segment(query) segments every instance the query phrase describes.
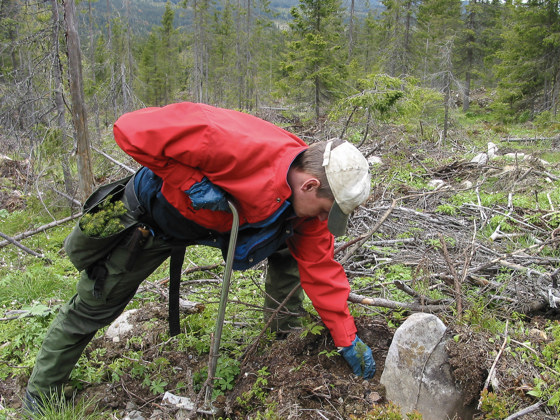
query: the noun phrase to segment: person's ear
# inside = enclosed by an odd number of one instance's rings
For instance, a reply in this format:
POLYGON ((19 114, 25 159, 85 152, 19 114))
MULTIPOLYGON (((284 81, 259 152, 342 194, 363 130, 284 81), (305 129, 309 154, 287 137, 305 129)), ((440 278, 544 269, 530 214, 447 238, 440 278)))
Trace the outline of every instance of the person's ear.
POLYGON ((321 185, 320 181, 316 178, 308 178, 302 185, 301 190, 304 192, 312 192, 313 190, 317 190, 320 186, 321 185))

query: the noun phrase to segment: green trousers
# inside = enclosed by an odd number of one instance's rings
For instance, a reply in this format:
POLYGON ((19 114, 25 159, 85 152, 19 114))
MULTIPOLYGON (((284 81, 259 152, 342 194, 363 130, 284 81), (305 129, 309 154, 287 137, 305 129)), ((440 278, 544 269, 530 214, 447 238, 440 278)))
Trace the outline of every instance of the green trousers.
POLYGON ((88 277, 86 271, 82 271, 77 287, 77 293, 59 311, 48 330, 36 360, 35 366, 28 383, 28 391, 32 394, 60 392, 83 351, 99 329, 108 325, 120 315, 134 295, 141 282, 169 257, 171 248, 163 241, 150 237, 138 258, 136 266, 128 272, 123 269, 130 252, 123 246, 117 246, 106 262, 108 273, 100 298, 93 297, 94 282, 88 277))
MULTIPOLYGON (((129 255, 125 246, 117 246, 106 261, 108 274, 100 297, 93 297, 94 282, 90 279, 85 271, 81 272, 81 276, 77 285, 77 293, 60 310, 47 332, 28 383, 28 392, 34 395, 54 393, 61 393, 65 384, 82 353, 97 331, 113 322, 123 311, 135 294, 140 284, 169 257, 171 250, 170 244, 158 238, 150 237, 141 252, 134 267, 128 271, 124 268, 129 255)), ((265 317, 269 317, 272 312, 299 281, 299 277, 296 263, 287 250, 281 250, 270 257, 265 286, 267 294, 265 301, 265 317)), ((303 296, 301 289, 291 297, 287 306, 289 313, 283 310, 270 326, 273 331, 284 330, 297 325, 297 316, 303 296)))
POLYGON ((300 316, 303 311, 302 305, 304 294, 300 284, 299 272, 296 260, 292 256, 288 249, 284 248, 271 255, 268 259, 268 264, 265 282, 264 320, 266 322, 274 315, 270 325, 271 332, 286 333, 293 329, 301 326, 301 321, 300 316), (299 287, 291 296, 280 310, 276 311, 278 307, 292 291, 295 286, 299 287))

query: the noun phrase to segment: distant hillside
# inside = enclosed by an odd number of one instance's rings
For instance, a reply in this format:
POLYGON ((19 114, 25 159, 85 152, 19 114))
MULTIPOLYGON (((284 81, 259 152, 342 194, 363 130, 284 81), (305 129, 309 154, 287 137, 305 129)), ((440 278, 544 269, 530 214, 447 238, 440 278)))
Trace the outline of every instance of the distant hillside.
MULTIPOLYGON (((191 16, 190 10, 178 5, 181 0, 109 0, 112 18, 120 16, 123 20, 130 23, 133 33, 140 34, 147 32, 154 26, 160 25, 165 6, 168 1, 176 6, 175 21, 175 27, 187 26, 190 24, 191 16)), ((88 8, 91 6, 95 24, 97 28, 105 28, 107 20, 107 0, 100 0, 90 3, 86 1, 80 2, 79 7, 83 27, 89 27, 89 12, 88 8)), ((274 19, 279 21, 284 22, 290 19, 290 9, 299 4, 299 0, 271 0, 270 5, 271 10, 275 13, 274 19)), ((355 10, 357 14, 363 14, 370 8, 374 8, 380 4, 379 0, 355 0, 355 10)), ((343 0, 343 7, 350 8, 350 0, 343 0)))

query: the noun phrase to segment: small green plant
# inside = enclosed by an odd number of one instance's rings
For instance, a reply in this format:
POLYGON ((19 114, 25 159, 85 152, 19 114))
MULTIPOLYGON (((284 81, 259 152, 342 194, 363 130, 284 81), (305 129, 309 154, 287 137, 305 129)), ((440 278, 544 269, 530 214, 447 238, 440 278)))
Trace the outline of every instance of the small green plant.
POLYGON ((492 312, 487 309, 483 299, 475 296, 471 300, 471 304, 468 309, 465 310, 463 316, 463 320, 471 326, 476 331, 486 331, 495 334, 501 334, 505 329, 504 323, 495 317, 492 312))
POLYGON ((316 323, 311 323, 303 327, 299 337, 303 338, 308 337, 306 336, 310 334, 313 335, 320 335, 324 329, 324 326, 322 326, 316 323))
POLYGON ((303 360, 299 365, 295 367, 290 369, 290 372, 298 372, 306 364, 306 360, 303 360))
MULTIPOLYGON (((401 408, 396 404, 390 401, 386 404, 374 404, 373 409, 367 413, 365 417, 362 417, 363 420, 422 420, 422 416, 419 412, 415 411, 406 414, 404 417, 401 412, 401 408)), ((349 417, 353 420, 358 420, 358 418, 352 415, 349 417)))
MULTIPOLYGON (((216 369, 212 398, 214 399, 220 395, 222 395, 227 391, 233 389, 235 382, 235 380, 240 371, 240 362, 237 360, 224 355, 219 357, 216 369)), ((195 391, 200 391, 208 376, 208 370, 200 370, 193 374, 193 387, 195 391)))
POLYGON ((80 227, 86 236, 101 238, 108 237, 121 231, 124 227, 124 226, 119 218, 127 212, 123 202, 119 201, 111 202, 112 197, 110 194, 100 206, 99 204, 99 209, 92 213, 87 213, 80 219, 80 227))
POLYGON ((168 382, 160 378, 155 378, 149 382, 149 388, 152 393, 152 394, 156 395, 163 394, 165 390, 165 386, 167 386, 168 382))
POLYGON ((501 231, 505 233, 510 233, 515 231, 515 226, 511 223, 511 219, 505 216, 500 215, 496 215, 491 218, 489 222, 489 226, 494 230, 495 229, 499 226, 501 231))
MULTIPOLYGON (((55 394, 51 396, 40 395, 44 404, 41 419, 58 420, 95 420, 103 418, 102 414, 99 409, 97 401, 84 398, 75 400, 66 398, 63 396, 55 394)), ((29 414, 31 418, 37 418, 37 416, 29 414)))
POLYGON ((555 212, 550 216, 548 220, 548 224, 553 228, 558 228, 556 227, 560 226, 560 212, 555 212))
POLYGON ((404 280, 410 280, 412 277, 412 269, 403 264, 393 264, 388 266, 385 274, 387 281, 404 280))
POLYGON ((96 384, 101 383, 102 381, 107 379, 108 375, 105 363, 103 359, 106 353, 106 348, 98 348, 93 350, 89 355, 82 354, 71 374, 71 384, 77 389, 82 389, 83 383, 96 384))
POLYGON ((509 415, 509 409, 511 406, 511 402, 507 400, 507 399, 485 389, 481 392, 481 410, 484 414, 486 419, 503 419, 509 415))
POLYGON ((34 363, 37 350, 40 346, 45 332, 50 322, 50 317, 31 317, 33 318, 15 319, 8 323, 4 323, 0 329, 0 360, 3 360, 0 364, 0 381, 2 381, 14 373, 12 366, 24 367, 28 367, 29 373, 34 363))
POLYGON ((326 350, 322 350, 319 354, 319 356, 323 355, 327 357, 328 358, 340 356, 340 353, 338 352, 339 351, 335 349, 330 351, 326 350))
POLYGON ((266 366, 257 371, 257 377, 250 390, 242 394, 242 397, 237 397, 237 402, 242 406, 247 409, 252 408, 252 402, 256 401, 257 403, 261 404, 265 404, 268 393, 266 389, 268 382, 267 378, 270 374, 266 366))
POLYGON ((556 410, 560 410, 560 324, 556 323, 549 327, 551 333, 554 339, 546 345, 542 351, 543 359, 539 359, 535 360, 535 365, 539 370, 544 369, 541 374, 534 379, 535 387, 528 394, 547 401, 548 405, 555 408, 556 410))
MULTIPOLYGON (((442 243, 441 242, 439 238, 428 238, 425 242, 434 248, 439 250, 443 249, 442 243)), ((453 238, 449 237, 444 237, 444 242, 445 240, 446 247, 451 248, 455 246, 457 241, 453 238)))
POLYGON ((437 213, 441 213, 446 215, 450 215, 452 216, 457 214, 458 210, 457 206, 451 204, 445 203, 447 204, 442 204, 438 206, 437 205, 436 211, 437 213))
POLYGON ((232 389, 234 385, 236 376, 240 373, 240 361, 224 356, 222 356, 218 359, 218 363, 216 371, 216 375, 217 379, 215 382, 214 393, 213 398, 228 391, 232 389))

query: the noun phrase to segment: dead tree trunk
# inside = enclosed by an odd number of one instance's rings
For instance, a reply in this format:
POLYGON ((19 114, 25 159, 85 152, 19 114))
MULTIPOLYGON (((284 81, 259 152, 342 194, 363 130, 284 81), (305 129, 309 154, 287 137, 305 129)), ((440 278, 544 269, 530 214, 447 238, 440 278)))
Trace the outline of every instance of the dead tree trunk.
POLYGON ((90 145, 89 134, 87 124, 87 115, 84 100, 81 57, 80 43, 78 35, 74 0, 64 0, 67 46, 68 52, 70 84, 70 90, 72 101, 72 119, 74 127, 76 139, 76 147, 80 201, 84 202, 87 197, 91 194, 94 183, 90 153, 90 145))
POLYGON ((55 88, 53 94, 56 107, 57 119, 57 126, 60 130, 60 134, 65 151, 63 152, 65 156, 61 160, 61 165, 63 173, 65 185, 65 191, 68 196, 74 196, 74 191, 72 178, 66 153, 72 149, 72 145, 67 145, 68 140, 67 133, 67 127, 65 115, 65 108, 63 96, 63 85, 62 66, 59 53, 59 45, 60 19, 58 9, 59 6, 57 0, 51 0, 53 27, 52 37, 53 47, 53 75, 55 84, 55 88))

